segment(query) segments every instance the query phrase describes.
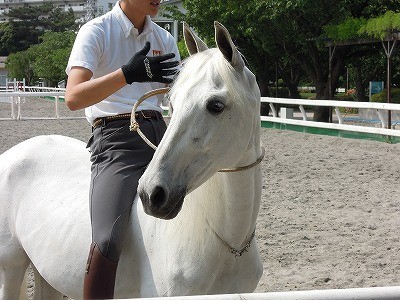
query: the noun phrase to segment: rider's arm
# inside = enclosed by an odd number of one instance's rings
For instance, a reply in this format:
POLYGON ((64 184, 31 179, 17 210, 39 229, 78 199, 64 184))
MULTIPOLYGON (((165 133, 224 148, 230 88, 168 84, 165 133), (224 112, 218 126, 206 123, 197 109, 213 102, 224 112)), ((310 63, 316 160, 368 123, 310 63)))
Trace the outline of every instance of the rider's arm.
POLYGON ((169 77, 175 74, 178 61, 167 61, 175 57, 175 53, 169 53, 155 57, 150 57, 146 56, 150 49, 150 42, 146 42, 145 46, 133 56, 129 62, 117 70, 101 77, 91 80, 93 75, 92 71, 83 67, 72 67, 69 72, 68 77, 65 100, 67 105, 71 110, 75 110, 87 107, 97 103, 106 98, 126 85, 135 82, 150 82, 171 83, 173 78, 169 77))
POLYGON ((82 67, 72 67, 69 73, 66 90, 65 99, 66 104, 70 110, 76 110, 88 107, 101 101, 120 89, 126 85, 127 85, 125 77, 121 69, 119 69, 113 72, 98 78, 90 80, 93 74, 90 70, 82 67))

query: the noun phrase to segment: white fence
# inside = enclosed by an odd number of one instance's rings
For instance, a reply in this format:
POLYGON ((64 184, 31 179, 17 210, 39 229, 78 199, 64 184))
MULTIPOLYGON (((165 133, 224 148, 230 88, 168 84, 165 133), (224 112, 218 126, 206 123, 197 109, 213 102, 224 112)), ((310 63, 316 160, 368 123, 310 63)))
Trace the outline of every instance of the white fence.
POLYGON ((161 299, 180 300, 400 300, 400 286, 395 286, 393 287, 380 287, 364 288, 325 290, 301 291, 283 292, 261 293, 232 294, 214 295, 188 296, 149 298, 146 299, 161 300, 161 299))
POLYGON ((66 107, 65 103, 64 103, 65 89, 34 86, 24 86, 24 91, 18 90, 10 90, 4 89, 0 90, 0 95, 1 113, 0 120, 44 119, 71 119, 84 118, 84 115, 82 111, 78 112, 70 112, 66 107), (43 105, 43 110, 48 110, 47 114, 36 115, 28 108, 28 103, 37 103, 37 106, 43 105), (51 106, 53 109, 54 114, 50 111, 51 106), (63 114, 59 112, 63 110, 63 114))
POLYGON ((28 92, 58 92, 65 93, 65 88, 56 88, 50 87, 32 86, 25 86, 25 91, 28 92))
MULTIPOLYGON (((388 111, 396 111, 400 112, 400 104, 394 104, 382 103, 321 100, 291 99, 279 98, 261 97, 261 102, 268 103, 271 109, 271 114, 267 116, 261 116, 261 120, 274 123, 288 124, 309 127, 331 129, 357 132, 389 136, 400 137, 400 130, 396 130, 394 125, 389 130, 387 120, 388 111), (380 123, 380 127, 373 126, 366 124, 361 125, 347 123, 340 108, 367 108, 376 110, 380 123), (335 122, 329 123, 312 121, 305 109, 305 106, 319 106, 332 107, 335 114, 335 122), (276 105, 284 106, 287 105, 298 107, 300 115, 300 117, 292 117, 287 114, 279 114, 276 105)), ((0 104, 9 103, 10 113, 8 117, 0 116, 0 120, 21 119, 44 119, 83 118, 83 112, 79 115, 68 116, 60 114, 60 100, 64 100, 65 89, 40 87, 34 86, 24 86, 25 91, 5 91, 0 90, 0 104), (47 97, 54 98, 54 115, 50 117, 31 117, 23 114, 23 105, 28 101, 35 101, 35 99, 42 99, 47 97)), ((392 124, 397 126, 398 121, 392 124)))
POLYGON ((261 120, 275 123, 288 124, 309 127, 350 131, 374 134, 400 137, 400 130, 395 130, 395 126, 391 126, 391 130, 387 127, 387 116, 389 111, 400 111, 400 104, 383 103, 363 102, 340 101, 328 100, 316 100, 296 99, 276 98, 262 97, 260 102, 268 103, 271 109, 272 116, 262 116, 261 120), (340 108, 346 108, 373 109, 377 111, 381 126, 379 128, 365 124, 361 126, 356 124, 345 124, 343 114, 340 110, 340 108), (311 121, 304 107, 306 106, 319 106, 332 107, 337 121, 331 123, 311 121), (283 106, 287 105, 299 107, 300 118, 290 118, 281 113, 279 115, 276 108, 277 104, 283 106))

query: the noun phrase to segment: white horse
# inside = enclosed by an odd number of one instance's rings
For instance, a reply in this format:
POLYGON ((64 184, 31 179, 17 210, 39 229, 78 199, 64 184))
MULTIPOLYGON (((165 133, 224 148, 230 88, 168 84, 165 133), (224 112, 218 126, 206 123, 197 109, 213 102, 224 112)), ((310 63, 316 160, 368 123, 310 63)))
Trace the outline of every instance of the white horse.
MULTIPOLYGON (((227 30, 220 23, 215 23, 216 48, 210 49, 189 29, 185 27, 185 38, 191 57, 186 61, 169 95, 173 113, 166 133, 155 153, 154 157, 140 181, 138 192, 142 201, 135 201, 132 208, 131 224, 117 270, 115 298, 248 292, 254 291, 262 273, 262 265, 254 236, 261 195, 261 169, 262 149, 260 145, 260 95, 254 75, 247 69, 227 30)), ((81 298, 85 264, 91 237, 88 197, 90 174, 89 155, 83 142, 63 136, 38 136, 17 145, 0 156, 0 299, 17 299, 27 265, 32 264, 35 275, 35 299, 61 299, 62 295, 77 299, 81 298)))

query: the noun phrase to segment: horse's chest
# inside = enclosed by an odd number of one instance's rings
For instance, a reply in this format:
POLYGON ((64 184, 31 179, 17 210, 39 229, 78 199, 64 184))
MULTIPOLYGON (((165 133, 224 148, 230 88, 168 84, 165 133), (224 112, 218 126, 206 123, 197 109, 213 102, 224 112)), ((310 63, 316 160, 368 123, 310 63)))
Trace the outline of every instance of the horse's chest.
POLYGON ((178 294, 182 295, 218 293, 252 292, 256 287, 262 272, 262 266, 258 258, 251 253, 247 253, 241 257, 236 257, 228 252, 223 254, 219 253, 212 253, 200 255, 194 260, 189 259, 176 263, 177 268, 169 273, 169 287, 175 286, 171 290, 171 295, 178 294))

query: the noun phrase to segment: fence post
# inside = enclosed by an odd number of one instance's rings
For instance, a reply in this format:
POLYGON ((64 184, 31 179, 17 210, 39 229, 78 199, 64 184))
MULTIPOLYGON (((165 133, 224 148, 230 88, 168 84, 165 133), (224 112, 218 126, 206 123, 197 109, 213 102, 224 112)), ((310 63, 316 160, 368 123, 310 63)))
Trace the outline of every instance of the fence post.
POLYGON ((21 120, 21 97, 19 96, 17 96, 17 105, 18 109, 17 114, 17 119, 20 120, 21 120))
POLYGON ((60 118, 59 115, 59 102, 58 104, 59 100, 59 96, 55 96, 55 109, 56 115, 54 116, 58 119, 60 118))
POLYGON ((14 97, 10 97, 11 101, 11 118, 14 119, 15 119, 15 115, 14 102, 14 97))

